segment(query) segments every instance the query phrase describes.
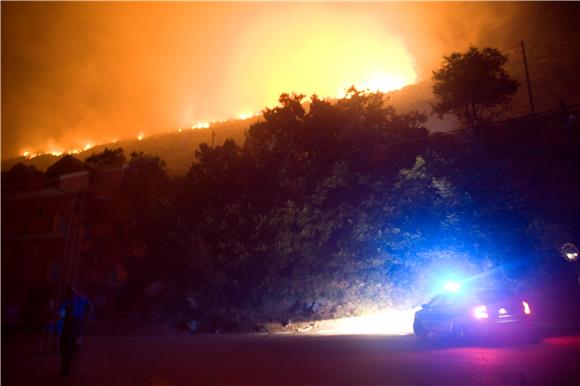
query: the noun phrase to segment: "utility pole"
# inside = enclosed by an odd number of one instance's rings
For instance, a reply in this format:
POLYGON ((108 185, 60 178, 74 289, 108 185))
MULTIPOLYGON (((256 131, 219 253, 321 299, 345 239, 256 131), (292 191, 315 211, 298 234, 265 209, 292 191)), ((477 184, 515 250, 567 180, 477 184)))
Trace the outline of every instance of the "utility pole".
POLYGON ((70 213, 64 252, 63 261, 61 268, 59 286, 57 295, 59 303, 64 297, 66 286, 76 284, 78 273, 78 255, 82 239, 84 213, 86 198, 86 191, 83 191, 81 199, 78 195, 71 197, 70 206, 70 213))
POLYGON ((521 47, 523 58, 523 60, 525 71, 527 85, 529 100, 531 111, 533 113, 535 113, 535 109, 533 99, 531 85, 528 68, 527 59, 525 49, 524 41, 522 39, 521 41, 521 47))
POLYGON ((70 213, 68 217, 67 230, 64 247, 62 263, 60 268, 59 277, 60 275, 59 282, 57 293, 57 302, 60 303, 64 297, 65 288, 68 284, 68 277, 69 257, 71 252, 73 239, 73 232, 75 220, 75 211, 74 196, 70 202, 70 213))
POLYGON ((76 237, 74 245, 74 249, 73 253, 71 257, 71 284, 78 284, 78 277, 80 265, 79 257, 79 253, 81 248, 81 244, 84 237, 85 227, 85 221, 84 217, 86 202, 86 194, 87 192, 85 188, 82 193, 82 197, 80 200, 80 207, 78 215, 78 225, 76 237))

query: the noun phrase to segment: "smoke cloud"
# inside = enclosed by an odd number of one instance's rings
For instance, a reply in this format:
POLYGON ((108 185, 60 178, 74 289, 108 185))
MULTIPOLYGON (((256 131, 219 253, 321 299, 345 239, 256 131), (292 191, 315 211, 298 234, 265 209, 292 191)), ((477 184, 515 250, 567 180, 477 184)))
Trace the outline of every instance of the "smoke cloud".
MULTIPOLYGON (((62 151, 93 144, 190 127, 195 122, 235 116, 244 111, 256 111, 276 103, 275 96, 282 92, 316 92, 316 81, 324 79, 325 69, 333 66, 313 51, 299 63, 313 63, 307 82, 283 83, 289 79, 299 79, 306 70, 298 68, 292 58, 298 47, 322 36, 329 36, 328 45, 335 46, 353 36, 359 36, 358 41, 383 41, 395 55, 408 56, 417 81, 429 78, 433 68, 438 66, 443 55, 472 45, 490 45, 500 48, 515 46, 522 39, 551 39, 548 32, 563 33, 574 26, 574 8, 564 5, 520 3, 380 3, 358 4, 332 3, 94 3, 20 3, 2 2, 2 159, 16 156, 25 151, 62 151), (295 84, 302 89, 277 89, 278 80, 281 88, 295 84)), ((360 56, 355 45, 344 44, 344 57, 360 56)))

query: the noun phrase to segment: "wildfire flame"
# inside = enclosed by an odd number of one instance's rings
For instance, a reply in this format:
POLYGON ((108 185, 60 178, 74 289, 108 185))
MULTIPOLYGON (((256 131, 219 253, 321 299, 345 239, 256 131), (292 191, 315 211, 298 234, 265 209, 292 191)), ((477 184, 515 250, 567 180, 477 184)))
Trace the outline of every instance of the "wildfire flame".
POLYGON ((246 120, 253 117, 257 116, 261 114, 259 111, 258 113, 252 112, 243 112, 239 114, 238 115, 238 119, 241 120, 246 120))
POLYGON ((208 128, 210 127, 210 123, 206 122, 199 122, 193 125, 192 124, 192 129, 203 129, 208 128))

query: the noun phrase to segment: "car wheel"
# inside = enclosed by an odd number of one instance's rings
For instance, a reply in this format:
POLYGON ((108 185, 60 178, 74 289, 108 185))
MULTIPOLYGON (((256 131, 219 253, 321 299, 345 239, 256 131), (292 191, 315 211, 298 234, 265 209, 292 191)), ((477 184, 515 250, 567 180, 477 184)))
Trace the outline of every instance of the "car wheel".
POLYGON ((416 336, 423 338, 427 336, 428 335, 428 331, 425 328, 421 320, 419 319, 415 319, 413 325, 413 330, 416 336))

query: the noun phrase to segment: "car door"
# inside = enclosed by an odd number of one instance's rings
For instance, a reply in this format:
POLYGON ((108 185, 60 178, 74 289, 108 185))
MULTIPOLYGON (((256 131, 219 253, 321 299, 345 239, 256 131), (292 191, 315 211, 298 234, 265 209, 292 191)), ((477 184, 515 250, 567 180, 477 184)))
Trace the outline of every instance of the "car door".
POLYGON ((439 332, 444 331, 449 322, 449 312, 447 309, 449 302, 449 295, 445 294, 442 294, 437 296, 429 303, 424 307, 421 319, 422 319, 423 324, 428 331, 439 332))

